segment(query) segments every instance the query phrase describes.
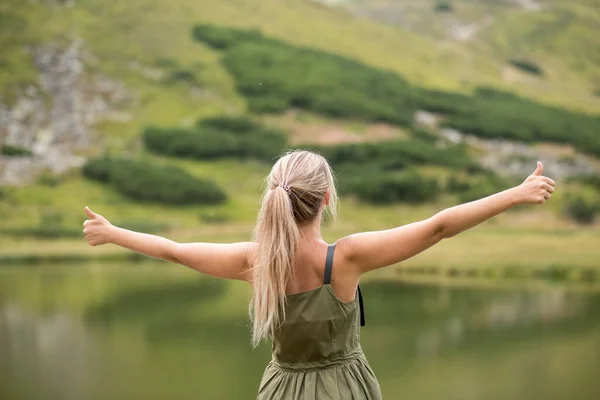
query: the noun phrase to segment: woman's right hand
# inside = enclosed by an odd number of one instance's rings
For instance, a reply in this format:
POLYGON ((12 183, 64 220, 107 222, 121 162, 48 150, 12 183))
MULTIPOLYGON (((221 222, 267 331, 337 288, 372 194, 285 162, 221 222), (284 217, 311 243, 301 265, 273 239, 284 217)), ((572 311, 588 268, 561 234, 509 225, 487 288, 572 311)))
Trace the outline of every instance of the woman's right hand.
POLYGON ((88 243, 92 246, 96 246, 108 243, 110 242, 110 238, 113 226, 107 219, 100 215, 95 213, 86 206, 85 209, 86 215, 90 218, 83 223, 83 232, 88 243))
POLYGON ((520 185, 517 187, 519 202, 521 204, 543 204, 550 199, 552 194, 555 190, 555 181, 542 175, 543 171, 543 164, 539 161, 538 161, 536 170, 520 185))

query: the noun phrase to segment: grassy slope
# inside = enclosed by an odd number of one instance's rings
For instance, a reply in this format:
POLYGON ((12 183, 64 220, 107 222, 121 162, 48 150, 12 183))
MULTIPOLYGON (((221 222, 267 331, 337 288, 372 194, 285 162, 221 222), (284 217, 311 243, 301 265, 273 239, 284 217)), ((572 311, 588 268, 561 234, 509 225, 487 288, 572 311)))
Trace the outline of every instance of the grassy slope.
POLYGON ((434 1, 390 0, 369 1, 365 0, 349 0, 345 3, 352 10, 371 9, 379 12, 373 19, 384 18, 386 22, 408 27, 410 31, 436 41, 438 47, 447 47, 465 54, 462 66, 463 78, 468 79, 472 71, 481 69, 479 60, 484 59, 495 67, 488 71, 488 77, 494 84, 505 85, 526 95, 545 101, 594 111, 598 111, 599 99, 593 92, 600 86, 600 69, 596 68, 600 60, 600 41, 596 32, 600 22, 600 9, 598 0, 583 0, 571 1, 549 0, 538 1, 545 7, 539 12, 524 11, 511 1, 485 0, 452 0, 453 11, 449 13, 438 13, 433 10, 434 1), (448 29, 459 21, 463 25, 483 22, 488 15, 494 20, 478 32, 473 40, 462 42, 447 38, 448 29), (506 70, 503 61, 515 57, 526 57, 537 61, 546 72, 546 77, 542 79, 510 69, 506 70))
MULTIPOLYGON (((465 57, 465 49, 452 46, 364 21, 303 1, 262 0, 258 1, 225 0, 220 2, 179 0, 167 2, 154 0, 113 3, 107 0, 79 1, 74 9, 37 7, 30 15, 34 30, 28 40, 65 40, 72 31, 83 38, 97 62, 89 61, 90 69, 123 81, 139 100, 127 110, 134 118, 127 124, 105 123, 97 127, 99 134, 112 150, 142 152, 138 135, 142 127, 149 124, 172 125, 189 124, 199 117, 245 111, 244 101, 235 93, 231 79, 219 64, 219 55, 191 39, 190 30, 194 23, 203 22, 237 26, 259 26, 268 34, 299 44, 331 51, 353 57, 370 64, 401 72, 414 82, 445 88, 462 88, 462 80, 468 77, 476 82, 499 83, 497 60, 473 53, 465 57), (137 65, 153 67, 165 59, 174 60, 181 67, 193 71, 202 88, 201 95, 192 95, 184 84, 166 84, 143 77, 137 65), (465 70, 465 62, 473 67, 465 70)), ((209 209, 228 216, 235 222, 217 227, 204 225, 199 228, 199 213, 207 211, 199 207, 171 208, 135 203, 100 185, 85 181, 76 175, 66 178, 56 189, 37 185, 9 192, 6 201, 0 203, 0 215, 5 226, 35 225, 43 212, 55 212, 63 215, 65 223, 75 225, 83 220, 82 205, 89 204, 115 221, 151 219, 173 225, 172 236, 182 240, 239 240, 248 238, 259 203, 261 179, 269 168, 260 164, 228 161, 205 163, 165 159, 147 155, 157 161, 179 164, 194 174, 215 177, 232 195, 232 201, 224 206, 209 209)), ((598 230, 587 230, 571 235, 580 230, 556 216, 542 213, 538 217, 548 216, 549 222, 526 221, 520 224, 534 230, 519 234, 525 239, 509 261, 514 264, 521 255, 531 255, 526 243, 539 243, 539 231, 554 245, 547 258, 527 257, 521 262, 542 266, 552 262, 590 265, 594 263, 593 246, 598 230), (559 252, 559 244, 582 255, 573 259, 573 252, 559 252)), ((490 265, 504 262, 497 258, 485 257, 485 249, 509 249, 514 242, 515 215, 528 216, 527 212, 503 217, 474 234, 455 241, 411 262, 424 265, 439 264, 457 266, 475 263, 490 265), (484 255, 472 251, 469 238, 479 237, 478 248, 484 255)), ((332 239, 359 230, 378 229, 427 217, 456 200, 445 197, 439 204, 416 207, 400 205, 375 209, 346 200, 343 204, 341 221, 327 230, 326 237, 332 239)), ((21 241, 0 237, 0 253, 61 252, 88 251, 81 241, 64 240, 59 243, 30 240, 21 241)), ((560 82, 552 80, 547 84, 558 94, 562 91, 560 82)), ((557 195, 548 208, 560 209, 561 196, 557 195)), ((580 105, 576 97, 560 100, 571 105, 580 105)), ((364 127, 347 123, 346 129, 361 131, 364 127)), ((584 87, 574 79, 572 85, 575 92, 584 87)), ((595 102, 587 108, 600 109, 595 102)))

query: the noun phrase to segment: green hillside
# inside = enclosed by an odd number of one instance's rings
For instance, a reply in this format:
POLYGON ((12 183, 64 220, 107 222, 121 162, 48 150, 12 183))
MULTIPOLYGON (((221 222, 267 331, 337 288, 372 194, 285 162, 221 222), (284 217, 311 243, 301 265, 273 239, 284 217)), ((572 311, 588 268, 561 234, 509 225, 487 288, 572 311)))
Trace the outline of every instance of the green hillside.
POLYGON ((600 84, 600 72, 597 67, 600 62, 600 40, 596 32, 600 23, 600 3, 596 0, 567 1, 555 0, 441 0, 422 1, 401 0, 347 0, 334 2, 337 10, 346 10, 349 14, 408 31, 426 38, 435 40, 438 46, 450 48, 465 55, 463 70, 467 77, 475 70, 481 69, 476 57, 480 57, 496 65, 496 71, 489 73, 501 80, 497 83, 516 87, 520 91, 547 101, 560 102, 557 90, 572 103, 578 102, 582 107, 591 102, 597 107, 597 95, 600 84), (543 79, 509 67, 511 59, 527 59, 539 65, 544 72, 543 79))
MULTIPOLYGON (((515 183, 476 162, 481 148, 440 140, 436 133, 412 125, 413 113, 421 108, 441 115, 440 126, 464 129, 483 137, 518 139, 535 146, 550 142, 598 156, 600 147, 594 134, 600 123, 600 99, 592 93, 597 71, 594 57, 582 57, 572 46, 557 47, 555 56, 545 58, 549 51, 532 54, 499 26, 484 32, 490 38, 470 45, 451 43, 432 31, 406 31, 310 1, 239 1, 139 0, 117 3, 104 0, 75 1, 73 6, 42 1, 23 4, 18 0, 7 0, 0 10, 0 99, 9 107, 16 103, 19 91, 38 84, 38 74, 30 49, 49 44, 63 48, 82 39, 83 80, 90 81, 103 77, 123 84, 128 99, 113 106, 128 118, 95 122, 91 147, 81 153, 92 160, 82 169, 59 176, 42 176, 33 184, 20 188, 0 187, 0 254, 81 253, 87 249, 77 235, 84 204, 109 217, 117 224, 146 231, 167 231, 179 240, 239 240, 248 238, 258 208, 262 179, 269 170, 270 160, 284 147, 314 147, 326 155, 336 167, 343 195, 342 221, 326 233, 333 238, 356 230, 377 229, 429 216, 443 207, 477 198, 515 183), (507 82, 502 72, 511 57, 527 59, 535 55, 544 75, 530 77, 525 85, 516 80, 507 82), (167 185, 177 185, 179 192, 164 192, 167 185), (188 203, 203 196, 215 201, 188 203), (39 238, 61 238, 52 244, 39 238)), ((510 243, 515 225, 526 227, 522 244, 540 245, 536 234, 543 231, 553 243, 581 228, 564 215, 574 202, 572 193, 558 192, 547 207, 522 224, 518 212, 503 217, 479 232, 489 248, 494 243, 510 243)), ((598 234, 594 227, 590 235, 570 235, 572 253, 553 252, 554 259, 514 258, 508 261, 546 267, 552 263, 592 266, 591 244, 598 234)), ((595 213, 600 196, 595 182, 563 182, 577 194, 586 215, 595 213)), ((477 260, 465 240, 457 243, 450 267, 477 260)), ((518 18, 500 7, 496 18, 505 25, 518 18)), ((582 0, 573 15, 589 18, 582 0)), ((436 14, 424 15, 422 20, 433 27, 436 14)), ((449 257, 434 258, 416 262, 430 265, 449 257)), ((585 28, 586 40, 594 41, 585 28)), ((575 157, 570 149, 565 157, 575 157)))

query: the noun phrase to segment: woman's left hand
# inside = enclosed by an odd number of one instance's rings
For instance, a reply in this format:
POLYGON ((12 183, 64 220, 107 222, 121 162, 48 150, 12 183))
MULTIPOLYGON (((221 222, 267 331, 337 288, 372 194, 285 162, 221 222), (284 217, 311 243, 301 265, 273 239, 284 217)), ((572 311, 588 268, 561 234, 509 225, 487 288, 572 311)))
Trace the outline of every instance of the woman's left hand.
POLYGON ((96 246, 109 243, 113 226, 105 217, 95 213, 86 206, 85 209, 86 215, 90 218, 83 223, 83 232, 88 243, 92 246, 96 246))
POLYGON ((543 171, 543 164, 538 161, 536 170, 520 185, 517 188, 519 195, 519 204, 543 204, 550 199, 552 194, 555 190, 555 181, 542 175, 543 171))

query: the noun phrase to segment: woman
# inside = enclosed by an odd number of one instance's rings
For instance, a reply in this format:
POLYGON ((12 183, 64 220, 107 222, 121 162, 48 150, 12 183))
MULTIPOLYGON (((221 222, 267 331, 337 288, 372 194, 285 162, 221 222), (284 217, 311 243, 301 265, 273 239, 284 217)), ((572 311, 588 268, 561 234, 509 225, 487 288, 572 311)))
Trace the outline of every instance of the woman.
POLYGON ((252 341, 255 346, 264 339, 272 339, 273 357, 263 376, 258 395, 258 399, 381 399, 379 384, 362 351, 359 342, 359 322, 363 323, 362 304, 358 283, 362 275, 372 270, 397 263, 414 256, 444 239, 449 238, 519 204, 542 204, 551 197, 556 182, 542 175, 543 167, 539 161, 534 173, 518 186, 480 200, 447 209, 426 220, 388 230, 355 234, 339 239, 333 246, 323 242, 320 230, 323 211, 327 208, 334 214, 337 199, 332 172, 326 160, 319 155, 306 151, 295 151, 280 158, 273 167, 267 179, 267 185, 252 242, 228 244, 195 243, 181 244, 161 237, 129 231, 111 225, 107 219, 85 208, 89 219, 84 224, 85 236, 91 246, 112 243, 149 256, 179 263, 211 276, 248 281, 254 289, 249 311, 253 322, 252 341))

